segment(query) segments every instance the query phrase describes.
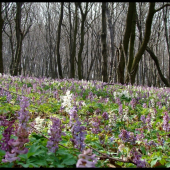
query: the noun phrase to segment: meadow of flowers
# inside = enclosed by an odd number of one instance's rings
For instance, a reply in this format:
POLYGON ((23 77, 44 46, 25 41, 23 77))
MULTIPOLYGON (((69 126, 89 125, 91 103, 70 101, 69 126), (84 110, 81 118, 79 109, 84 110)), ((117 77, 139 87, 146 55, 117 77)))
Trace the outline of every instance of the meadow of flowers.
POLYGON ((14 77, 7 75, 0 75, 0 167, 72 167, 130 167, 170 167, 170 88, 159 88, 105 83, 98 81, 88 81, 84 80, 80 81, 72 79, 58 79, 27 77, 19 76, 14 77))

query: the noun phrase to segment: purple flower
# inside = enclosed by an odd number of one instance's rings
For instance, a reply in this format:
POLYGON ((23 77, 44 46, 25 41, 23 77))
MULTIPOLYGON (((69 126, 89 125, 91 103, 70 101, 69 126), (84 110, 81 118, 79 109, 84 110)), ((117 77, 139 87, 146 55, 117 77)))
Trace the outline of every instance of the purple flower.
POLYGON ((134 135, 134 133, 133 132, 129 132, 124 129, 122 129, 120 135, 119 136, 120 140, 121 138, 123 142, 130 142, 131 144, 135 144, 135 143, 137 139, 134 135))
POLYGON ((148 130, 150 130, 152 126, 151 123, 151 114, 149 113, 146 119, 147 126, 148 130))
POLYGON ((140 120, 145 124, 146 123, 145 116, 146 115, 141 115, 140 120))
POLYGON ((120 98, 116 98, 115 103, 118 103, 116 104, 121 105, 121 101, 120 98))
POLYGON ((78 149, 80 150, 78 151, 82 151, 84 149, 85 145, 84 141, 85 139, 85 135, 88 133, 84 130, 86 130, 85 126, 81 126, 81 123, 78 119, 74 125, 71 130, 72 132, 72 137, 74 138, 70 139, 72 142, 74 147, 78 149))
POLYGON ((16 120, 10 121, 4 119, 6 118, 1 118, 4 120, 1 120, 1 126, 7 127, 2 134, 3 136, 3 137, 0 142, 1 146, 1 149, 5 151, 10 151, 10 145, 8 143, 10 139, 10 138, 14 131, 13 132, 14 128, 13 125, 15 121, 16 120))
POLYGON ((7 95, 6 99, 7 97, 7 102, 10 102, 12 100, 12 96, 8 91, 7 95))
POLYGON ((100 127, 99 129, 100 125, 100 119, 99 121, 98 117, 94 117, 93 120, 92 124, 93 128, 92 129, 92 133, 97 134, 101 132, 100 127))
POLYGON ((78 110, 76 106, 74 106, 70 109, 69 116, 70 114, 70 119, 69 126, 72 126, 76 120, 77 120, 78 116, 77 112, 78 110))
POLYGON ((110 119, 109 118, 108 113, 107 112, 103 112, 102 117, 106 120, 110 119))
POLYGON ((168 114, 168 112, 164 112, 165 115, 163 117, 163 131, 164 129, 167 133, 170 129, 170 125, 169 122, 170 118, 168 114))
POLYGON ((123 113, 122 103, 121 105, 120 103, 119 108, 119 114, 122 115, 123 113))
POLYGON ((145 168, 146 166, 146 161, 145 160, 141 160, 141 156, 142 157, 140 153, 137 151, 135 147, 133 147, 130 152, 131 158, 132 156, 132 160, 135 164, 136 162, 137 168, 145 168))
POLYGON ((64 131, 63 133, 62 130, 64 127, 61 123, 60 119, 53 117, 51 117, 52 122, 52 126, 51 126, 49 135, 50 135, 49 141, 48 141, 46 146, 48 147, 49 151, 55 153, 58 148, 58 145, 61 140, 62 140, 61 135, 65 135, 64 131))
POLYGON ((145 103, 143 103, 143 108, 147 108, 147 104, 145 103))
POLYGON ((130 102, 132 109, 134 109, 136 104, 136 102, 135 98, 132 98, 132 100, 130 102))

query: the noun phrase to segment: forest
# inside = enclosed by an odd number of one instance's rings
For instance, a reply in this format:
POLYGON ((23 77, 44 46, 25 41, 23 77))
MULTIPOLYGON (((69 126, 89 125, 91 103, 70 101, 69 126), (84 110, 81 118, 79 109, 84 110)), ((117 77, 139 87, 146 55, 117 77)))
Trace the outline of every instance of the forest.
POLYGON ((170 3, 166 2, 44 2, 0 2, 1 13, 0 18, 0 167, 17 168, 78 168, 82 167, 101 168, 170 168, 170 162, 170 45, 170 3))
POLYGON ((169 87, 170 71, 170 45, 169 38, 170 34, 169 21, 169 4, 162 2, 150 3, 138 2, 134 3, 118 2, 99 3, 95 2, 77 3, 69 2, 43 3, 1 2, 0 35, 0 73, 9 74, 13 76, 19 75, 40 77, 63 78, 73 78, 81 80, 97 80, 105 82, 109 82, 125 84, 132 83, 130 84, 153 86, 158 87, 165 86, 169 87))

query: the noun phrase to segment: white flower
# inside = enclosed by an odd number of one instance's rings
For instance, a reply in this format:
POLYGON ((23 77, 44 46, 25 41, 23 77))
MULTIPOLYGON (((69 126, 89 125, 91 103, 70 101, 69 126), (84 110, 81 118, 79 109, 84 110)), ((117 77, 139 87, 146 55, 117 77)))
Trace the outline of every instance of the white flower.
POLYGON ((38 116, 35 120, 36 124, 35 127, 38 131, 42 131, 43 127, 44 127, 43 124, 44 123, 44 119, 40 119, 40 116, 38 116))

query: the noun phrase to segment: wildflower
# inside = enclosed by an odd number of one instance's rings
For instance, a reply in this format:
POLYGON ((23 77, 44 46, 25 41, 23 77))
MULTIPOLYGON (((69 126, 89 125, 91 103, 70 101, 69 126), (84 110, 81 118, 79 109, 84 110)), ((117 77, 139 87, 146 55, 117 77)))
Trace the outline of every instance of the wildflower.
POLYGON ((84 141, 85 139, 85 134, 86 134, 88 133, 84 130, 86 129, 85 126, 81 126, 81 123, 78 119, 71 130, 72 132, 72 136, 73 138, 71 140, 74 146, 74 147, 79 149, 79 151, 82 151, 84 149, 85 145, 84 141))
POLYGON ((124 129, 122 130, 121 131, 121 132, 119 136, 120 140, 121 138, 123 142, 130 142, 131 144, 135 144, 137 138, 135 137, 133 132, 129 132, 124 129))
POLYGON ((145 116, 146 115, 141 115, 140 119, 143 123, 144 125, 146 123, 145 116))
POLYGON ((130 102, 132 109, 134 109, 136 104, 136 102, 135 98, 132 98, 132 100, 130 102))
POLYGON ((49 135, 50 137, 48 142, 47 143, 46 147, 48 147, 49 151, 55 153, 58 148, 58 146, 59 142, 63 139, 61 139, 61 135, 65 135, 64 131, 63 133, 62 130, 64 127, 61 123, 60 119, 53 117, 51 117, 52 122, 52 126, 51 126, 49 135))
POLYGON ((94 117, 93 120, 92 124, 93 128, 92 129, 92 133, 97 134, 101 132, 100 127, 99 129, 100 123, 100 119, 99 121, 98 117, 94 117))
POLYGON ((66 112, 68 113, 70 110, 72 106, 71 99, 72 101, 72 96, 74 95, 70 94, 70 92, 68 89, 65 96, 61 96, 61 100, 63 101, 61 105, 63 107, 64 107, 66 112))
POLYGON ((164 112, 165 115, 163 117, 163 131, 164 129, 167 133, 170 129, 170 125, 169 122, 170 118, 168 114, 168 112, 164 112))
POLYGON ((19 112, 18 113, 19 117, 18 115, 19 123, 17 127, 16 125, 16 129, 14 133, 17 138, 15 141, 15 139, 11 139, 8 141, 8 145, 10 145, 10 149, 9 152, 6 152, 5 159, 2 159, 3 162, 11 162, 16 160, 20 158, 16 157, 20 154, 26 154, 28 151, 28 149, 24 147, 25 143, 29 142, 28 135, 29 137, 29 134, 27 126, 28 118, 29 120, 28 111, 25 109, 29 106, 29 102, 27 98, 23 96, 20 102, 20 108, 21 108, 19 112))
POLYGON ((78 116, 77 111, 78 111, 77 107, 73 106, 70 110, 69 115, 70 115, 70 119, 69 126, 71 127, 78 118, 78 116))
POLYGON ((81 154, 78 156, 79 158, 76 164, 76 167, 79 168, 84 167, 88 167, 95 168, 96 162, 97 164, 97 159, 95 154, 92 154, 92 150, 90 149, 86 149, 88 150, 85 150, 84 149, 83 154, 81 154))
POLYGON ((146 161, 141 159, 142 156, 141 155, 136 149, 137 148, 133 147, 130 152, 131 158, 132 156, 132 161, 137 164, 137 168, 145 168, 146 166, 146 161))
POLYGON ((10 121, 7 120, 3 117, 1 117, 2 121, 1 119, 0 126, 7 127, 2 134, 3 136, 0 142, 1 145, 1 149, 5 151, 9 151, 10 149, 10 144, 9 146, 8 142, 10 139, 10 137, 13 133, 14 128, 13 125, 15 121, 16 120, 10 121))
POLYGON ((120 103, 119 108, 119 114, 122 115, 123 113, 122 103, 121 105, 120 103))
POLYGON ((106 120, 110 119, 109 118, 108 113, 107 112, 103 112, 102 117, 106 120))
POLYGON ((39 115, 36 119, 35 117, 35 123, 36 123, 34 127, 39 131, 41 131, 43 128, 44 119, 40 119, 40 117, 39 115))
POLYGON ((152 128, 151 121, 151 113, 149 113, 146 119, 147 127, 150 132, 151 126, 152 128))
POLYGON ((7 95, 6 99, 7 97, 7 102, 10 102, 12 98, 12 96, 8 91, 7 95))
POLYGON ((144 102, 142 106, 144 107, 142 108, 147 108, 147 104, 145 103, 144 102))

